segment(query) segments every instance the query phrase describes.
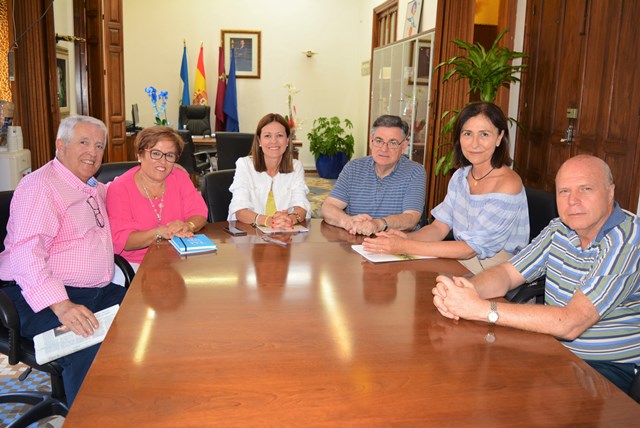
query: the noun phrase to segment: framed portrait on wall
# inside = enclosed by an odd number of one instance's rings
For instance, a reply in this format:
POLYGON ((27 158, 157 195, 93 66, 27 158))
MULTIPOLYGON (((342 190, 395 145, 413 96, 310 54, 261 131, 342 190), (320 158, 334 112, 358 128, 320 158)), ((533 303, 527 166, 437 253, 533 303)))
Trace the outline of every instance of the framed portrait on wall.
POLYGON ((57 90, 58 102, 60 113, 62 117, 68 116, 70 112, 69 97, 69 53, 67 48, 61 47, 56 47, 56 60, 57 90))
POLYGON ((221 35, 222 45, 225 57, 225 67, 228 72, 231 61, 231 50, 233 47, 235 54, 236 78, 260 78, 261 56, 261 31, 237 30, 221 30, 221 35))

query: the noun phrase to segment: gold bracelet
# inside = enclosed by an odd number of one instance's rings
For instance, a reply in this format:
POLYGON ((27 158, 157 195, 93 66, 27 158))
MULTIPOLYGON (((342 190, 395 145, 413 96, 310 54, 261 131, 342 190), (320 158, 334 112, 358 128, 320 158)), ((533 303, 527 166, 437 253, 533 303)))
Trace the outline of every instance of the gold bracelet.
POLYGON ((194 222, 190 221, 188 221, 187 224, 188 224, 190 228, 192 233, 196 231, 197 228, 194 222))

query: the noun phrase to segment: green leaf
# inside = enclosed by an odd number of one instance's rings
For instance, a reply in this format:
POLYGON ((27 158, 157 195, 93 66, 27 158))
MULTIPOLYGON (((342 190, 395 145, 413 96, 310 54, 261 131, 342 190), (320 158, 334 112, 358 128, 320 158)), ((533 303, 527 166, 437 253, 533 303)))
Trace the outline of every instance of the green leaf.
POLYGON ((351 133, 347 133, 346 129, 353 129, 353 123, 348 119, 344 119, 344 128, 342 122, 337 116, 329 118, 325 117, 320 117, 314 120, 312 130, 307 134, 310 144, 310 150, 316 159, 321 155, 333 155, 343 151, 347 156, 350 159, 354 152, 355 141, 351 133))
MULTIPOLYGON (((462 55, 457 55, 440 63, 435 67, 445 69, 442 79, 443 84, 453 78, 457 80, 466 79, 469 85, 469 93, 478 95, 482 101, 494 102, 499 88, 503 86, 508 87, 511 83, 520 81, 518 74, 524 71, 527 66, 526 64, 513 65, 513 60, 527 58, 528 55, 497 45, 509 29, 503 29, 498 35, 488 50, 478 43, 473 44, 463 40, 455 39, 450 42, 466 52, 462 55)), ((453 144, 449 141, 460 110, 445 112, 440 119, 443 123, 440 134, 444 143, 438 147, 448 144, 452 145, 449 151, 439 159, 436 165, 436 176, 440 173, 447 174, 453 167, 453 144)))

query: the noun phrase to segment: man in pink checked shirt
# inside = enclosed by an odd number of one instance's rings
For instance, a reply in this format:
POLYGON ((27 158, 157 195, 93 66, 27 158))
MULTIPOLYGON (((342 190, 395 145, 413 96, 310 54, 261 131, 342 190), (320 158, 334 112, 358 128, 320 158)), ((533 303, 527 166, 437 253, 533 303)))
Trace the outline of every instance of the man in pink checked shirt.
MULTIPOLYGON (((107 130, 103 121, 87 116, 69 116, 60 125, 56 141, 56 158, 21 180, 14 193, 11 204, 4 251, 0 255, 0 279, 11 283, 1 289, 15 302, 20 318, 22 336, 30 338, 44 331, 63 325, 78 335, 90 336, 99 324, 93 313, 121 302, 126 288, 111 283, 114 268, 111 235, 105 204, 106 187, 92 178, 101 164, 107 141, 107 130)), ((71 405, 99 347, 95 345, 62 358, 58 360, 64 369, 62 373, 68 405, 71 405)))

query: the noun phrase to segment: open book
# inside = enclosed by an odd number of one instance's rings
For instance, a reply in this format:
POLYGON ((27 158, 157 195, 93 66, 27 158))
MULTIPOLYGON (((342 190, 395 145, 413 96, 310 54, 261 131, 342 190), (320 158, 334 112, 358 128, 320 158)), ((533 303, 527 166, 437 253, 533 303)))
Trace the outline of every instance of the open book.
POLYGON ((423 259, 434 258, 430 256, 410 255, 406 254, 388 254, 374 253, 368 252, 364 250, 363 245, 352 245, 352 249, 360 254, 368 260, 374 263, 385 262, 406 261, 423 259))
POLYGON ((217 250, 217 245, 206 236, 203 234, 197 234, 190 238, 186 238, 174 237, 169 241, 181 255, 188 254, 192 254, 217 250))
POLYGON ((308 228, 303 226, 299 224, 297 224, 291 229, 274 229, 267 226, 258 225, 258 229, 265 234, 284 233, 299 233, 308 232, 309 230, 308 228))
POLYGON ((94 314, 98 320, 99 326, 92 335, 86 338, 76 334, 64 326, 57 327, 39 334, 34 337, 34 345, 37 364, 43 364, 86 348, 103 341, 112 323, 119 308, 119 305, 115 305, 94 314))

